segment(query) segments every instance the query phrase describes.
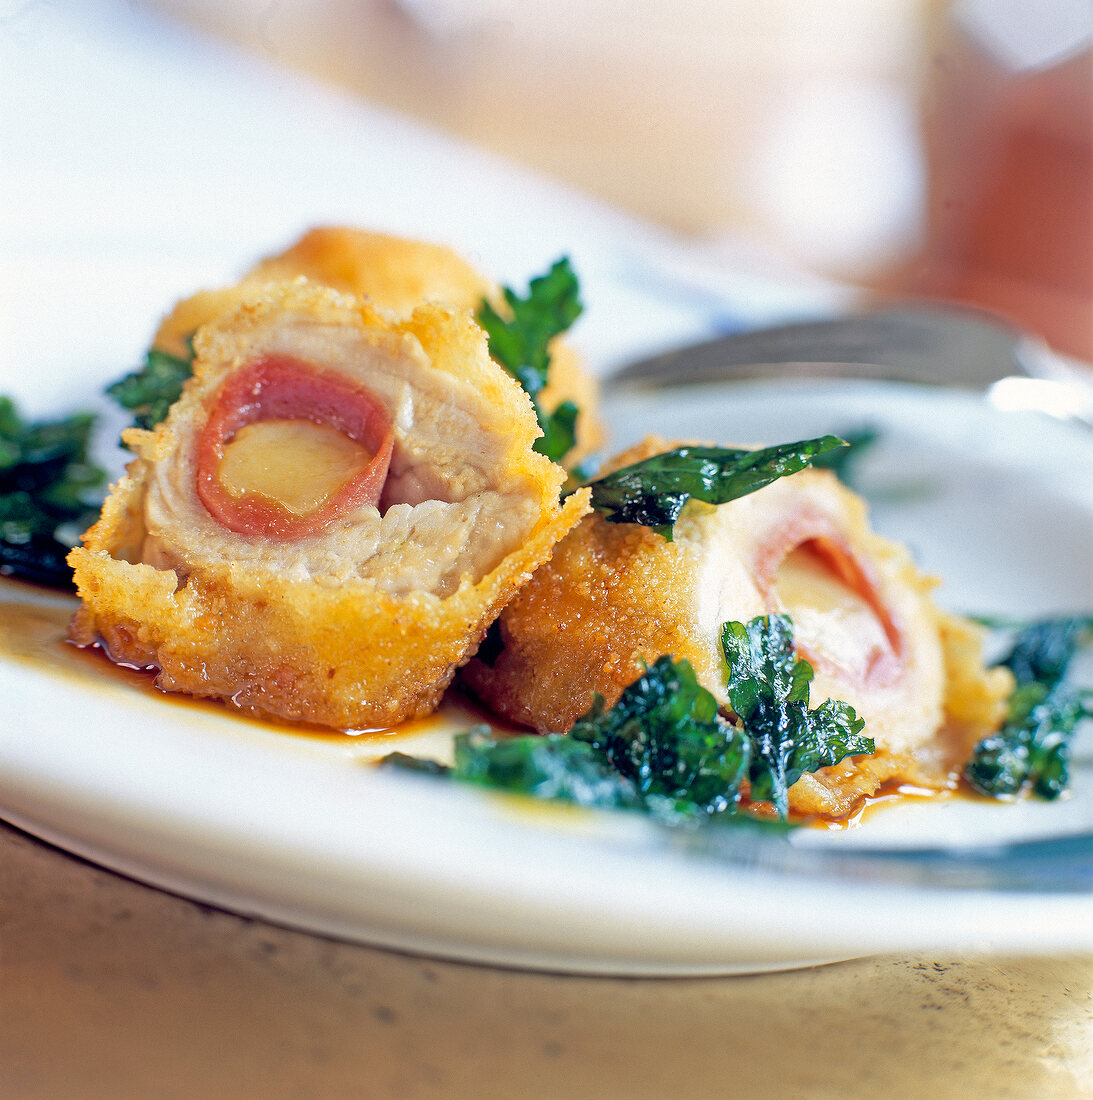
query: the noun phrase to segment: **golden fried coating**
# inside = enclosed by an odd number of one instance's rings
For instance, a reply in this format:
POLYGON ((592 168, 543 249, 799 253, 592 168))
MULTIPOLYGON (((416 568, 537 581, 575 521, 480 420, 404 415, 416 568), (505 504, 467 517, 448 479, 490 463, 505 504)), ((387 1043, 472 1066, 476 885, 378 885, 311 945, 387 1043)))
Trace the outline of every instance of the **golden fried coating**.
MULTIPOLYGON (((125 437, 138 456, 104 503, 101 517, 70 557, 82 603, 70 632, 79 645, 101 641, 115 661, 156 668, 161 688, 222 699, 262 714, 340 728, 382 728, 432 711, 457 667, 466 661, 497 614, 588 507, 584 495, 558 503, 564 471, 532 450, 538 431, 530 401, 513 379, 489 359, 484 335, 468 311, 438 304, 421 305, 408 319, 396 320, 364 301, 301 281, 266 285, 261 296, 202 326, 195 340, 194 376, 164 422, 153 432, 130 430, 125 437), (230 528, 211 514, 197 491, 212 423, 220 415, 233 378, 271 361, 304 380, 283 390, 289 395, 332 384, 358 389, 382 408, 394 442, 378 505, 355 498, 305 534, 264 534, 230 528)), ((342 410, 332 407, 327 415, 336 426, 342 410)))
MULTIPOLYGON (((312 282, 368 299, 379 309, 407 318, 420 302, 433 301, 474 310, 487 298, 499 309, 505 309, 497 286, 480 274, 449 247, 345 227, 316 227, 284 251, 261 261, 233 287, 200 291, 177 304, 160 325, 152 346, 176 356, 188 354, 187 342, 200 326, 241 304, 270 281, 286 281, 302 276, 312 282)), ((584 368, 578 356, 562 338, 553 341, 549 381, 539 400, 548 412, 565 400, 573 400, 581 411, 578 421, 577 445, 565 461, 575 464, 601 446, 606 432, 598 415, 599 394, 597 382, 584 368)))
MULTIPOLYGON (((793 618, 798 651, 814 666, 811 706, 831 697, 848 701, 864 719, 878 751, 802 778, 790 791, 790 807, 797 813, 843 816, 887 780, 898 778, 925 784, 943 784, 954 761, 964 759, 969 745, 998 724, 1011 684, 1007 673, 982 667, 976 627, 938 610, 929 595, 935 583, 918 572, 904 549, 869 530, 864 502, 827 471, 805 470, 723 506, 692 506, 676 524, 672 543, 642 526, 611 523, 598 514, 588 515, 564 540, 498 619, 501 652, 473 660, 461 675, 488 705, 506 717, 540 730, 567 731, 599 693, 611 705, 647 664, 664 654, 689 659, 703 685, 727 706, 720 628, 724 622, 780 612, 793 618)), ((667 448, 662 441, 651 440, 612 461, 614 469, 667 448)))

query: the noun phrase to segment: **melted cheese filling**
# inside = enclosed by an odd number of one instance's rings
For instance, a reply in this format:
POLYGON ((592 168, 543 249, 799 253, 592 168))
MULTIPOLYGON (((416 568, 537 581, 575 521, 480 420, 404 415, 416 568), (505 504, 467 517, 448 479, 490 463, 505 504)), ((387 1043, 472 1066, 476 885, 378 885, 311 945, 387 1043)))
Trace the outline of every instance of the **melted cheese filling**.
POLYGON ((823 557, 805 543, 788 554, 779 565, 775 583, 777 598, 794 623, 797 642, 805 652, 818 653, 859 680, 864 680, 876 659, 890 650, 890 644, 884 627, 867 598, 839 577, 823 557))
POLYGON ((297 516, 307 516, 326 505, 347 482, 366 468, 372 457, 366 448, 331 426, 300 419, 271 419, 252 422, 241 427, 225 446, 218 472, 220 482, 229 495, 237 500, 249 495, 257 496, 297 516))

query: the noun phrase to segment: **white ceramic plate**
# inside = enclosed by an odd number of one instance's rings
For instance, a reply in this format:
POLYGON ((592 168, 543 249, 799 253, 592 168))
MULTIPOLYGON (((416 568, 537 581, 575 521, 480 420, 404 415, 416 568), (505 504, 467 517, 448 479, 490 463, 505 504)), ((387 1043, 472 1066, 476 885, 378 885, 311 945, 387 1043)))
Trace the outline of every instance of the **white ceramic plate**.
MULTIPOLYGON (((921 949, 1017 952, 1088 950, 1093 926, 1093 759, 1088 727, 1073 753, 1073 792, 1066 801, 1005 806, 959 799, 902 804, 875 813, 851 832, 801 831, 788 843, 726 833, 709 845, 631 817, 546 807, 369 766, 370 759, 392 748, 440 755, 474 715, 451 707, 436 722, 386 740, 302 735, 239 719, 218 706, 170 702, 85 655, 73 656, 56 643, 70 604, 13 582, 1 582, 6 656, 0 657, 0 816, 60 846, 157 886, 273 921, 379 945, 498 964, 621 974, 691 974, 759 971, 879 952, 921 949)), ((1093 434, 1036 416, 997 412, 972 396, 872 384, 753 386, 610 398, 618 443, 649 432, 726 441, 781 441, 871 425, 882 434, 858 472, 880 530, 910 543, 922 565, 946 577, 940 600, 957 610, 1021 615, 1093 609, 1093 434)))

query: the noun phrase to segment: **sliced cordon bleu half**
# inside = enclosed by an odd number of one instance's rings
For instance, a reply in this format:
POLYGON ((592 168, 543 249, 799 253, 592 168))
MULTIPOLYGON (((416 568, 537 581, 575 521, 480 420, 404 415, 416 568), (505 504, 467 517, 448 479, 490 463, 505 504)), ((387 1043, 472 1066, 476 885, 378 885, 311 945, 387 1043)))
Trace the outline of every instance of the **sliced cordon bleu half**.
MULTIPOLYGON (((504 611, 488 647, 464 670, 463 677, 487 705, 514 721, 544 731, 567 731, 599 693, 610 706, 643 669, 665 653, 691 661, 701 683, 729 710, 721 625, 781 613, 792 619, 798 656, 812 664, 811 706, 830 698, 847 701, 865 721, 865 735, 874 739, 876 751, 802 777, 790 790, 790 808, 798 813, 841 817, 889 781, 945 786, 976 740, 998 726, 1012 684, 1006 671, 983 667, 979 627, 940 609, 930 596, 937 582, 918 571, 905 548, 870 530, 865 502, 828 471, 808 468, 726 504, 690 506, 675 523, 672 542, 640 524, 611 522, 596 512, 583 519, 504 611)), ((668 449, 663 441, 651 439, 612 461, 615 470, 668 449)))
POLYGON ((81 602, 69 633, 80 644, 101 643, 116 662, 157 669, 157 684, 167 690, 217 698, 263 715, 339 728, 385 727, 429 713, 498 613, 588 507, 585 494, 558 503, 565 471, 531 449, 539 431, 531 401, 515 381, 489 358, 485 336, 468 309, 429 302, 401 320, 363 300, 300 280, 261 286, 196 331, 193 378, 155 431, 128 430, 124 438, 137 456, 104 504, 101 517, 70 557, 81 602))

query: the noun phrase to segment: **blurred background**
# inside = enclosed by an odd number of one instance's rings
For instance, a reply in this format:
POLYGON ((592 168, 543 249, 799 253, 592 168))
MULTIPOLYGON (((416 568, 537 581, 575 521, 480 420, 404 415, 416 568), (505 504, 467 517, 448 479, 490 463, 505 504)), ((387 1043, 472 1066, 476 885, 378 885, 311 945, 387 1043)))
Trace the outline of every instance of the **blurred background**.
POLYGON ((1059 352, 1093 362, 1093 0, 674 0, 671 5, 648 0, 262 0, 145 0, 145 6, 496 152, 682 235, 715 257, 748 258, 890 295, 948 299, 985 307, 1039 333, 1059 352))

